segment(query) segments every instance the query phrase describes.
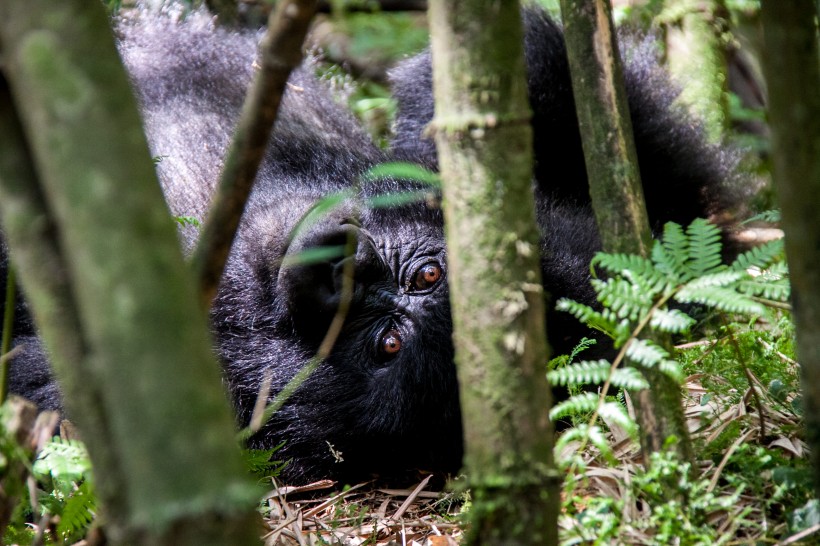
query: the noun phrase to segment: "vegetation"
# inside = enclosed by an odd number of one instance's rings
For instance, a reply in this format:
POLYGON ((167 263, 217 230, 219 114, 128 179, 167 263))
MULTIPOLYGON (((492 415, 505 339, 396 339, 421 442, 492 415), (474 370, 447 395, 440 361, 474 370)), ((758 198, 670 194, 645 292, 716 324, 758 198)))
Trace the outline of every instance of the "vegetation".
MULTIPOLYGON (((576 353, 553 359, 548 376, 557 384, 566 384, 574 395, 553 411, 554 416, 574 424, 560 435, 555 456, 565 474, 560 543, 633 544, 666 544, 675 536, 684 544, 725 544, 740 540, 774 540, 815 529, 820 520, 799 428, 802 416, 797 365, 793 358, 793 332, 787 307, 781 303, 789 294, 781 241, 742 254, 730 265, 720 265, 721 245, 716 227, 699 220, 685 230, 670 223, 663 241, 655 244, 651 259, 622 255, 598 255, 594 265, 609 276, 595 283, 605 307, 600 312, 566 301, 560 305, 609 334, 620 351, 615 360, 637 358, 663 370, 682 384, 687 395, 687 423, 693 431, 699 467, 693 468, 670 455, 656 454, 648 470, 639 465, 634 419, 622 388, 633 388, 645 380, 632 368, 613 368, 608 361, 577 361, 592 344, 583 342, 576 353), (638 336, 642 327, 676 333, 679 342, 674 361, 638 336), (608 383, 612 389, 591 390, 608 383), (668 498, 672 490, 679 500, 668 498)), ((311 489, 274 486, 259 506, 273 536, 293 538, 295 531, 324 537, 329 542, 357 536, 380 545, 403 533, 420 541, 439 532, 460 537, 460 514, 470 511, 469 497, 432 493, 427 479, 416 488, 373 493, 360 486, 320 498, 306 496, 311 489)), ((6 543, 27 543, 40 531, 48 543, 77 540, 86 531, 96 503, 86 455, 76 441, 47 443, 35 462, 9 438, 9 428, 4 428, 2 450, 8 470, 16 460, 31 468, 39 489, 37 511, 22 497, 6 534, 6 543)), ((248 453, 247 463, 257 477, 268 482, 279 466, 274 452, 248 453)), ((318 483, 313 490, 332 487, 332 483, 318 483)), ((7 471, 2 485, 7 490, 10 476, 7 471)))
MULTIPOLYGON (((790 283, 781 241, 768 243, 740 254, 731 264, 723 264, 721 240, 716 228, 700 220, 687 228, 670 224, 647 257, 601 253, 593 263, 602 309, 595 309, 564 300, 559 305, 600 332, 598 341, 581 340, 573 355, 559 355, 548 364, 548 378, 566 390, 569 397, 554 408, 551 415, 567 427, 558 436, 555 458, 564 476, 559 532, 560 544, 701 544, 774 543, 789 539, 791 544, 816 544, 820 518, 803 429, 804 405, 789 297, 790 283), (620 366, 630 360, 663 373, 683 388, 685 417, 697 455, 694 467, 667 452, 655 454, 647 467, 640 463, 635 418, 628 390, 646 386, 646 379, 634 368, 620 366), (651 330, 672 335, 676 346, 672 352, 640 335, 651 330), (605 342, 617 349, 613 360, 583 359, 605 342)), ((277 469, 287 463, 268 451, 245 453, 250 474, 269 488, 259 501, 269 543, 343 543, 387 544, 429 540, 435 546, 460 540, 473 504, 468 493, 440 493, 428 479, 406 490, 377 490, 360 485, 337 492, 331 482, 291 489, 276 483, 277 469)), ((98 492, 84 445, 74 438, 31 442, 30 437, 52 437, 31 423, 22 435, 15 399, 0 407, 0 486, 3 544, 72 544, 98 540, 98 492)), ((371 46, 398 57, 406 51, 359 33, 362 28, 379 28, 383 35, 414 36, 412 49, 421 47, 416 19, 375 13, 339 16, 357 44, 344 54, 358 57, 371 46)), ((376 138, 385 138, 393 106, 382 78, 354 80, 338 77, 355 111, 368 122, 376 138)), ((620 22, 652 21, 660 2, 649 1, 642 7, 620 6, 614 14, 620 22)), ((730 13, 756 16, 759 5, 754 1, 728 1, 730 13)), ((736 99, 735 117, 765 117, 736 99)), ((179 217, 177 223, 199 225, 195 218, 179 217)), ((555 10, 558 2, 543 0, 555 10)))

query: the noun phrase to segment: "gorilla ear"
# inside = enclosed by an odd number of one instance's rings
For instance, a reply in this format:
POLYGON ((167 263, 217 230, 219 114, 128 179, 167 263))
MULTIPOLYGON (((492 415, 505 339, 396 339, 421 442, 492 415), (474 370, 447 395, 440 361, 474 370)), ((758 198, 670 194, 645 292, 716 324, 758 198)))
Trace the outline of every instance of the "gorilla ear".
POLYGON ((317 342, 323 337, 340 304, 345 263, 354 260, 356 281, 364 281, 366 271, 373 271, 373 265, 383 271, 382 261, 369 234, 361 228, 349 210, 340 209, 325 216, 315 223, 298 231, 294 236, 283 257, 277 280, 277 291, 286 303, 297 330, 308 339, 317 342))

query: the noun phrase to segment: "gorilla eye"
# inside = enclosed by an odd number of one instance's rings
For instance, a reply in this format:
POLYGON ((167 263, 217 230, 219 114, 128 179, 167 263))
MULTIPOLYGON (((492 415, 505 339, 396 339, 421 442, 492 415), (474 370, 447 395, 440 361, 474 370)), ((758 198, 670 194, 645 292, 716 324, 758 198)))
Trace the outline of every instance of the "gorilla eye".
POLYGON ((390 329, 383 334, 380 341, 380 351, 387 356, 392 356, 398 353, 402 345, 402 340, 401 335, 396 329, 390 329))
POLYGON ((408 286, 409 291, 420 291, 429 289, 442 277, 442 269, 440 263, 432 261, 434 262, 429 262, 420 267, 414 274, 408 286))

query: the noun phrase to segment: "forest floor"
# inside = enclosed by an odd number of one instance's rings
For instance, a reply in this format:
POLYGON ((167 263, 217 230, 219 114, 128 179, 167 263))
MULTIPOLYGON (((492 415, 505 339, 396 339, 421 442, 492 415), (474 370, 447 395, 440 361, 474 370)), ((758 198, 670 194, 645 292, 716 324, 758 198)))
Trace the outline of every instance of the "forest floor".
MULTIPOLYGON (((791 531, 788 519, 794 515, 786 505, 782 480, 774 476, 780 469, 769 464, 769 450, 774 450, 797 467, 805 465, 807 454, 805 443, 798 437, 800 427, 794 414, 760 396, 763 384, 735 396, 710 396, 700 382, 700 374, 687 378, 685 412, 698 451, 697 479, 684 488, 701 498, 712 495, 717 502, 701 504, 672 517, 682 521, 700 518, 709 532, 693 532, 691 541, 675 542, 682 544, 820 544, 820 525, 807 522, 799 533, 791 531), (754 483, 747 477, 736 478, 745 470, 759 474, 760 482, 754 483), (719 451, 699 448, 722 442, 719 451), (747 469, 736 469, 739 460, 747 469), (731 441, 726 440, 727 431, 731 430, 731 441), (763 423, 758 410, 763 409, 763 423)), ((462 513, 469 505, 468 495, 430 487, 430 477, 407 489, 381 489, 365 483, 338 492, 333 482, 321 482, 302 488, 275 487, 266 497, 266 545, 307 545, 328 544, 394 546, 450 546, 463 543, 462 513), (329 493, 316 495, 325 488, 329 493)), ((593 448, 585 448, 582 455, 586 468, 566 475, 576 478, 563 494, 564 508, 559 522, 562 544, 599 544, 654 545, 668 544, 669 524, 660 514, 661 510, 634 488, 634 481, 643 471, 640 449, 635 442, 613 425, 607 435, 617 461, 605 462, 593 448), (601 542, 595 534, 601 521, 586 516, 601 509, 596 500, 611 499, 612 515, 617 515, 614 535, 601 542)), ((692 521, 690 527, 696 530, 697 522, 692 521)))

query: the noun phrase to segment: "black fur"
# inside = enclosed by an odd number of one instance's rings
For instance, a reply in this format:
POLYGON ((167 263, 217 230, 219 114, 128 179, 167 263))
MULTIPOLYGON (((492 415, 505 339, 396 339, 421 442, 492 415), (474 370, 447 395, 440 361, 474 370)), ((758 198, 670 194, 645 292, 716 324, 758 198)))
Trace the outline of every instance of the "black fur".
MULTIPOLYGON (((263 382, 270 376, 272 396, 312 359, 336 312, 344 263, 353 260, 355 272, 354 298, 343 329, 329 357, 250 444, 267 448, 286 441, 279 456, 291 459, 285 478, 295 482, 330 476, 349 481, 375 475, 395 477, 414 470, 458 471, 462 454, 461 420, 453 358, 442 215, 435 203, 418 203, 396 208, 367 208, 362 200, 374 195, 416 189, 418 184, 394 179, 356 184, 363 171, 393 157, 436 167, 435 149, 420 135, 432 116, 429 55, 422 54, 403 63, 392 73, 400 106, 393 149, 388 155, 375 147, 350 115, 333 101, 324 83, 314 80, 308 66, 294 73, 212 311, 213 332, 241 424, 247 423, 263 382), (310 264, 280 265, 315 246, 343 246, 350 236, 355 242, 355 256, 310 264), (321 197, 349 188, 355 197, 291 235, 293 229, 321 197), (442 275, 431 284, 414 284, 416 272, 426 264, 442 275), (394 355, 383 348, 399 336, 402 347, 394 355)), ((121 52, 139 98, 153 155, 164 157, 157 168, 172 214, 203 217, 252 72, 256 37, 213 28, 202 16, 193 16, 181 25, 159 17, 120 24, 121 52)), ((540 12, 526 14, 530 94, 534 112, 538 214, 542 232, 544 284, 554 298, 567 296, 591 303, 588 262, 600 245, 591 213, 561 31, 540 12)), ((640 43, 628 53, 627 81, 641 164, 653 222, 686 221, 722 206, 720 184, 732 166, 717 148, 706 145, 697 127, 670 105, 675 95, 640 43)), ((43 353, 33 336, 30 351, 14 359, 13 388, 47 406, 56 404, 55 388, 47 378, 43 353)), ((549 314, 550 342, 557 351, 568 351, 585 332, 572 318, 549 314)), ((187 227, 181 236, 187 250, 195 242, 196 229, 187 227)))
MULTIPOLYGON (((707 143, 699 123, 675 103, 678 91, 655 59, 652 39, 621 36, 625 83, 650 221, 654 229, 669 221, 684 223, 731 207, 736 199, 731 189, 739 154, 707 143)), ((562 30, 541 9, 524 10, 525 52, 528 75, 529 98, 533 112, 533 133, 536 189, 541 200, 554 200, 582 205, 589 202, 587 179, 562 30)), ((423 132, 433 115, 432 77, 429 51, 402 63, 392 71, 391 78, 399 109, 392 153, 397 157, 436 169, 437 163, 434 141, 423 132)))

